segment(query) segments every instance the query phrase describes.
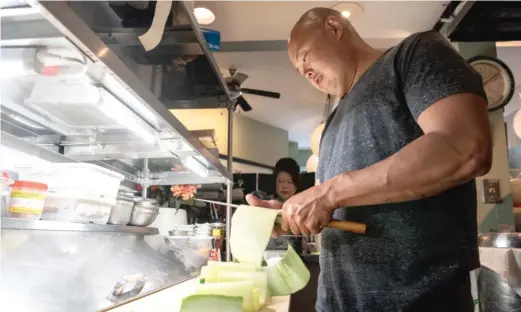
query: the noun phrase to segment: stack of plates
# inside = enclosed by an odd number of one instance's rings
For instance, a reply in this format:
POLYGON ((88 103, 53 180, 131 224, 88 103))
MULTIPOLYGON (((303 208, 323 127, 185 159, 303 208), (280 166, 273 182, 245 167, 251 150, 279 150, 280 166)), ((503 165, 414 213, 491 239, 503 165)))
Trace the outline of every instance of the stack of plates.
POLYGON ((206 223, 204 224, 196 224, 195 232, 195 236, 206 237, 212 236, 212 228, 210 224, 206 223))

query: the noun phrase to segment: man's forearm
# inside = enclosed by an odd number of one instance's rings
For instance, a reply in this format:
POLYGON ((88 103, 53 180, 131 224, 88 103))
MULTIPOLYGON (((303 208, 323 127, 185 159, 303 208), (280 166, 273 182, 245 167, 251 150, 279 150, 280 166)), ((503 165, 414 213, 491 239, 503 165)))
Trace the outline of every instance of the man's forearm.
POLYGON ((490 140, 473 140, 452 138, 449 134, 431 133, 422 136, 388 158, 364 169, 344 173, 328 181, 322 185, 328 189, 327 193, 330 201, 334 203, 335 208, 408 201, 436 195, 442 192, 486 173, 490 168, 490 140))

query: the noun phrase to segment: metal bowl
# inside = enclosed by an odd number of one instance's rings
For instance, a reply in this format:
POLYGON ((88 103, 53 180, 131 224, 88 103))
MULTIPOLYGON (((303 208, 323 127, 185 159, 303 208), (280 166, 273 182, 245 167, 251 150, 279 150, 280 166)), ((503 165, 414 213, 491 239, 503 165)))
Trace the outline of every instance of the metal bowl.
POLYGON ((157 200, 153 199, 140 199, 135 202, 130 218, 129 225, 136 226, 146 227, 153 223, 157 217, 159 212, 159 208, 157 200))
POLYGON ((521 248, 521 233, 516 232, 506 233, 495 233, 492 232, 488 233, 483 233, 478 236, 479 244, 480 247, 485 247, 506 248, 521 248))

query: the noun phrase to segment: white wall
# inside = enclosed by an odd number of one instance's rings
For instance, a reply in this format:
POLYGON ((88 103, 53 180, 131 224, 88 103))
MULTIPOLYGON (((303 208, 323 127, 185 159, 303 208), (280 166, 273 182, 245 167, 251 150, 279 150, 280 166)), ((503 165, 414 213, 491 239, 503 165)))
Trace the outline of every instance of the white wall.
MULTIPOLYGON (((476 179, 477 189, 478 213, 478 228, 480 232, 487 232, 491 230, 498 230, 500 225, 514 225, 513 208, 510 185, 510 177, 508 167, 508 150, 504 116, 502 110, 489 113, 489 117, 493 136, 493 161, 491 170, 486 176, 476 179), (501 195, 503 202, 498 204, 487 204, 483 202, 483 189, 482 187, 483 179, 499 179, 501 195)), ((495 43, 491 42, 468 42, 463 43, 452 43, 453 45, 465 59, 478 55, 497 56, 495 43)))
POLYGON ((480 228, 480 232, 487 232, 491 229, 498 230, 499 225, 514 225, 513 210, 513 204, 511 196, 510 181, 508 161, 508 152, 506 140, 505 126, 502 111, 497 111, 489 114, 493 137, 493 160, 492 167, 488 174, 480 178, 476 178, 477 189, 478 211, 478 225, 480 228), (503 203, 499 204, 488 204, 483 202, 483 179, 499 179, 500 183, 501 198, 503 199, 503 203))

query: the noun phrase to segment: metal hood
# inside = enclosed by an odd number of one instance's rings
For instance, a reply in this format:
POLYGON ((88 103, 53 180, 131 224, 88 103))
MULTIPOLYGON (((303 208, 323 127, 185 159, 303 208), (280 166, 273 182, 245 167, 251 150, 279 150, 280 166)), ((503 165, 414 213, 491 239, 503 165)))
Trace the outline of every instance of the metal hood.
MULTIPOLYGON (((139 6, 132 2, 111 1, 106 8, 120 19, 120 23, 113 25, 90 25, 95 29, 97 34, 108 46, 126 59, 130 63, 135 63, 138 75, 145 83, 149 83, 154 90, 156 95, 169 109, 184 108, 208 108, 227 107, 229 91, 205 38, 204 31, 199 26, 193 14, 193 2, 182 3, 174 0, 161 42, 157 47, 143 54, 143 48, 137 37, 147 31, 151 25, 156 3, 156 1, 140 2, 139 6)), ((95 10, 97 5, 90 1, 84 1, 78 9, 85 17, 85 10, 95 10)), ((71 2, 71 6, 77 6, 76 2, 71 2)))

